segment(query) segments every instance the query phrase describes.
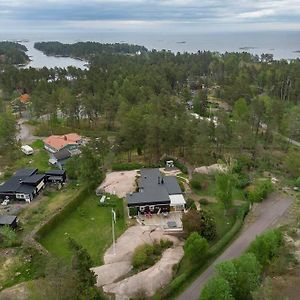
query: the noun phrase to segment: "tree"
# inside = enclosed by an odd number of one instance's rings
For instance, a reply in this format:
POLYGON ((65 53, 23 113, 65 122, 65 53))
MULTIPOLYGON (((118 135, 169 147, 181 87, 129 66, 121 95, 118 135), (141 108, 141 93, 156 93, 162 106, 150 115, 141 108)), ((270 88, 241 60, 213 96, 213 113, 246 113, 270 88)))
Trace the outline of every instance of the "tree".
POLYGON ((237 274, 235 287, 232 287, 233 296, 237 299, 251 299, 251 292, 255 290, 258 286, 260 282, 261 272, 261 266, 257 260, 254 254, 250 253, 247 253, 238 258, 233 261, 237 274))
POLYGON ((226 210, 231 206, 232 197, 232 193, 234 185, 234 182, 232 174, 228 173, 219 173, 217 174, 216 175, 216 195, 220 201, 222 201, 226 210))
POLYGON ((92 260, 90 256, 86 250, 73 239, 69 237, 68 241, 69 247, 73 254, 72 259, 72 269, 75 273, 75 277, 77 282, 77 297, 80 299, 87 299, 98 300, 102 299, 100 293, 95 286, 96 280, 96 275, 89 269, 93 266, 92 260))
POLYGON ((193 108, 194 112, 202 116, 206 116, 207 112, 207 105, 208 107, 207 98, 207 92, 205 89, 201 89, 194 98, 193 101, 193 108))
POLYGON ((101 158, 97 155, 97 151, 100 151, 100 149, 97 150, 90 145, 85 145, 87 146, 82 147, 82 152, 80 158, 80 171, 79 176, 80 180, 86 184, 91 188, 93 188, 102 181, 103 177, 103 173, 101 169, 102 165, 101 158))
POLYGON ((201 228, 202 222, 200 212, 195 210, 189 210, 187 213, 183 214, 182 219, 183 228, 186 234, 188 235, 192 233, 192 232, 196 232, 200 233, 201 232, 201 228))
POLYGON ((202 238, 197 232, 193 232, 187 239, 184 245, 184 251, 185 255, 189 258, 191 262, 195 263, 199 263, 203 261, 207 254, 208 247, 208 243, 205 238, 202 238))
POLYGON ((264 267, 266 267, 279 252, 280 247, 282 244, 282 232, 277 229, 273 229, 275 230, 270 230, 259 236, 251 243, 248 249, 248 253, 253 253, 256 257, 259 263, 264 267))
POLYGON ((10 154, 15 148, 16 150, 16 121, 14 117, 11 113, 7 112, 4 112, 0 114, 0 154, 5 154, 8 149, 10 154))
POLYGON ((296 178, 300 176, 300 155, 299 151, 292 148, 291 147, 284 159, 284 166, 288 173, 289 173, 294 177, 296 178))
POLYGON ((226 280, 222 277, 220 276, 216 276, 212 278, 205 284, 205 285, 201 293, 200 300, 234 300, 234 298, 232 295, 230 286, 226 280))

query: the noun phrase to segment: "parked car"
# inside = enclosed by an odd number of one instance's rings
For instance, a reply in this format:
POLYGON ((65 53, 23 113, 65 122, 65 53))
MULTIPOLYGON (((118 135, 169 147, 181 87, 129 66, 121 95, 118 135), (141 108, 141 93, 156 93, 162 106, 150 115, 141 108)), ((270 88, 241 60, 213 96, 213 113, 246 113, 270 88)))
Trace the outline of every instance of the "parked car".
POLYGON ((23 145, 22 147, 21 145, 21 150, 24 154, 28 155, 32 155, 34 152, 33 148, 28 145, 23 145))

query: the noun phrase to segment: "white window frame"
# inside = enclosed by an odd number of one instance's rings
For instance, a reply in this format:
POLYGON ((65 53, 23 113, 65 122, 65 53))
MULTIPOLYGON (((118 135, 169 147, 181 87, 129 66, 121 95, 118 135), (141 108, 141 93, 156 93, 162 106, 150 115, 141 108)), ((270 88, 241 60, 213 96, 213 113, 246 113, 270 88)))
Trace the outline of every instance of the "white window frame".
POLYGON ((153 212, 155 209, 155 205, 150 205, 152 206, 149 206, 150 211, 153 212))
POLYGON ((145 206, 140 206, 139 209, 142 213, 143 212, 145 211, 145 206))

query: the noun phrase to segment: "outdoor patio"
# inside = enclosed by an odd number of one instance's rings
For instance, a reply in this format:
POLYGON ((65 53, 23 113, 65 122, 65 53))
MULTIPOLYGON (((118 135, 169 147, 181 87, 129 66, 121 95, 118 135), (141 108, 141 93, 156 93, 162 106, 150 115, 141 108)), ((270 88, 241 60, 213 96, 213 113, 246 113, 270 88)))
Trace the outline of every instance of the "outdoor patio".
POLYGON ((148 216, 140 214, 137 218, 137 220, 140 224, 148 226, 156 226, 160 227, 165 230, 167 229, 178 230, 178 229, 182 230, 182 224, 181 220, 182 212, 176 211, 178 212, 170 212, 166 217, 162 214, 153 214, 150 216, 148 216))

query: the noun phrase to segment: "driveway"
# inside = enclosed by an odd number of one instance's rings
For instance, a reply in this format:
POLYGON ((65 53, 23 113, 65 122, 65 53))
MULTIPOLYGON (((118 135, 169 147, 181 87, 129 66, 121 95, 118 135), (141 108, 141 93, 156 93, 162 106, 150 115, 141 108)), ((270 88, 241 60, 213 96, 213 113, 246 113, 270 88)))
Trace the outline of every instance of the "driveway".
POLYGON ((267 229, 276 225, 276 223, 289 207, 294 200, 286 195, 278 194, 272 194, 270 197, 260 204, 256 209, 256 213, 255 218, 250 221, 244 228, 237 239, 215 260, 213 264, 209 267, 176 299, 181 300, 198 300, 203 287, 210 277, 212 277, 214 273, 214 269, 215 265, 223 261, 235 258, 241 255, 248 247, 251 242, 259 235, 267 229))
POLYGON ((34 127, 30 125, 29 125, 25 123, 29 120, 23 118, 18 121, 17 129, 19 130, 16 136, 16 139, 24 144, 29 143, 29 144, 36 140, 41 138, 33 135, 34 127))

